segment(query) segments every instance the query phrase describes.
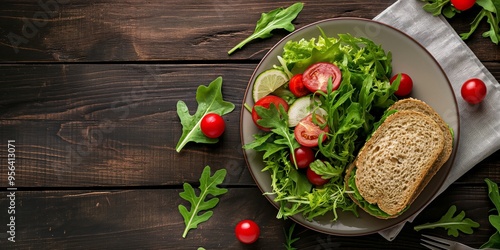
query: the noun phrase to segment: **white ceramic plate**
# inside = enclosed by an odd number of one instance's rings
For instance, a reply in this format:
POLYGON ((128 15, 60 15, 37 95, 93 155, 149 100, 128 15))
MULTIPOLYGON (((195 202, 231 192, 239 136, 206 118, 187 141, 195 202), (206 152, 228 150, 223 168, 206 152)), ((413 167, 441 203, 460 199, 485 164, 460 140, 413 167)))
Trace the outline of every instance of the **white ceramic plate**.
MULTIPOLYGON (((255 70, 249 82, 243 101, 253 107, 252 92, 252 86, 255 79, 262 71, 271 68, 274 64, 278 65, 277 56, 282 54, 284 44, 289 40, 297 41, 302 38, 309 39, 320 35, 318 25, 330 37, 345 33, 360 37, 366 37, 381 45, 386 52, 391 51, 393 58, 393 72, 404 72, 410 75, 415 83, 411 96, 424 101, 436 110, 455 132, 454 149, 457 148, 459 131, 459 118, 456 100, 448 79, 441 67, 424 47, 402 32, 382 23, 367 19, 353 18, 336 18, 317 22, 299 29, 287 36, 274 46, 264 57, 255 70)), ((454 150, 449 160, 436 175, 421 194, 406 212, 397 218, 385 220, 373 217, 365 213, 360 208, 360 217, 356 217, 349 212, 343 213, 339 211, 339 219, 333 223, 328 215, 312 221, 307 221, 300 215, 292 216, 293 220, 304 226, 317 231, 329 234, 350 236, 370 234, 392 227, 404 221, 428 204, 441 186, 449 173, 455 154, 454 150)), ((262 172, 263 165, 261 154, 251 150, 243 150, 251 174, 262 192, 272 192, 271 183, 269 172, 262 172)), ((241 114, 241 139, 243 145, 253 141, 252 135, 260 132, 253 123, 250 113, 242 107, 241 114)), ((266 196, 276 207, 279 205, 273 201, 274 196, 266 196)))

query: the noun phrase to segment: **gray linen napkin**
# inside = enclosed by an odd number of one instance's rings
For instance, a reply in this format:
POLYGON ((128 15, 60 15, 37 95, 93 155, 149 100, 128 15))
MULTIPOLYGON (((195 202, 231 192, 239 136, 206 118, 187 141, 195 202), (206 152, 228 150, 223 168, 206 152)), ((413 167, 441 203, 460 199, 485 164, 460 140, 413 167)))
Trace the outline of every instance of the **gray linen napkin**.
MULTIPOLYGON (((459 108, 460 120, 460 139, 454 164, 444 185, 433 199, 441 193, 451 184, 482 160, 500 149, 500 85, 453 29, 444 18, 433 16, 422 9, 423 2, 419 0, 399 0, 373 19, 385 23, 398 29, 411 36, 421 44, 434 56, 446 73, 453 87, 459 108), (463 82, 473 77, 482 79, 487 86, 488 93, 484 101, 479 105, 469 105, 461 98, 460 89, 463 82)), ((378 233, 389 241, 394 240, 406 222, 378 233)), ((418 213, 407 220, 411 223, 418 213)))

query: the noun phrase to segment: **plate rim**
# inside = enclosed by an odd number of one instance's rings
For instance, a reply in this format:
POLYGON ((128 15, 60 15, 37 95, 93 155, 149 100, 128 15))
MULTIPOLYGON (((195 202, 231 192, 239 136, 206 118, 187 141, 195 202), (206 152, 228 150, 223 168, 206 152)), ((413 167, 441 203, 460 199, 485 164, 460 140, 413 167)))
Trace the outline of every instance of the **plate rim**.
MULTIPOLYGON (((299 28, 282 38, 270 48, 255 67, 249 79, 244 93, 240 115, 240 138, 242 145, 244 141, 243 126, 243 114, 247 111, 244 104, 249 91, 252 84, 251 80, 255 78, 257 69, 263 64, 264 59, 268 57, 270 53, 280 45, 285 42, 293 35, 304 30, 324 23, 342 21, 359 21, 384 26, 404 36, 420 47, 436 64, 444 77, 452 94, 453 99, 455 106, 455 112, 457 116, 456 123, 457 128, 454 132, 454 138, 452 152, 448 160, 450 166, 445 169, 441 168, 438 172, 445 171, 444 177, 435 191, 432 191, 428 198, 424 202, 422 207, 413 212, 402 217, 398 217, 390 220, 394 220, 398 218, 400 220, 391 225, 386 226, 383 228, 372 231, 352 233, 335 232, 324 230, 302 222, 295 217, 299 216, 304 217, 300 214, 287 217, 296 223, 311 230, 330 235, 343 236, 361 236, 373 234, 392 228, 405 223, 423 210, 434 200, 433 198, 443 186, 454 164, 456 157, 456 152, 459 144, 460 132, 460 117, 457 99, 451 83, 448 76, 436 58, 420 43, 412 37, 404 32, 388 24, 372 19, 357 17, 334 17, 313 22, 299 28)), ((243 154, 247 168, 251 175, 256 185, 263 194, 265 193, 252 170, 249 161, 246 150, 242 148, 243 154)), ((264 195, 269 202, 277 209, 279 209, 279 204, 273 200, 270 195, 264 195)))

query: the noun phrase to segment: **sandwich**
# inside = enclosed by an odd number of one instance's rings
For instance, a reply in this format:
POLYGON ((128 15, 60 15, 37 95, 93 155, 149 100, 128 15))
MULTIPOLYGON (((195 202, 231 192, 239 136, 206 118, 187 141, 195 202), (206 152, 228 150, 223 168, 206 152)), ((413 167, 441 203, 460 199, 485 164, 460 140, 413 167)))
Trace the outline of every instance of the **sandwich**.
POLYGON ((376 217, 384 219, 394 218, 405 212, 433 177, 450 157, 452 150, 453 136, 448 126, 440 116, 429 105, 419 100, 410 98, 398 101, 388 109, 394 112, 386 118, 373 133, 364 145, 346 171, 345 180, 345 188, 351 199, 360 207, 368 213, 376 217))

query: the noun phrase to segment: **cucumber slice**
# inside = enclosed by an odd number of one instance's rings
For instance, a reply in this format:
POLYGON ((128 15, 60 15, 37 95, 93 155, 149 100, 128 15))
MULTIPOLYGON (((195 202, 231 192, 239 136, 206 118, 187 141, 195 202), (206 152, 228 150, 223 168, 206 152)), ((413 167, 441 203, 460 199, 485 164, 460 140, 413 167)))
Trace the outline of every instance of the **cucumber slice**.
POLYGON ((315 113, 325 117, 327 113, 325 110, 319 107, 321 103, 318 97, 306 96, 298 99, 289 107, 288 114, 288 119, 289 127, 294 127, 304 118, 310 114, 314 111, 315 113))

